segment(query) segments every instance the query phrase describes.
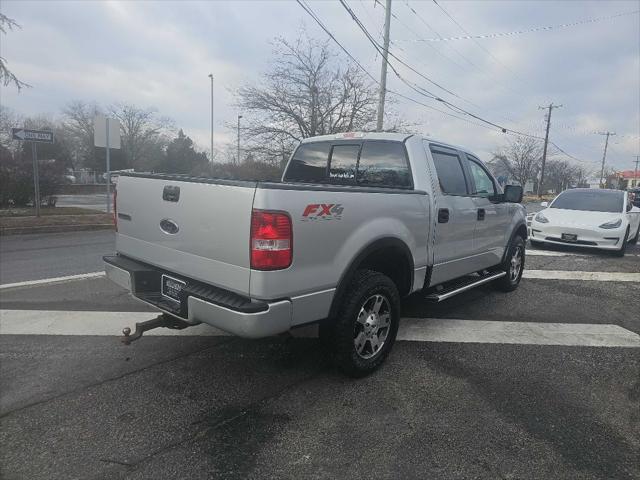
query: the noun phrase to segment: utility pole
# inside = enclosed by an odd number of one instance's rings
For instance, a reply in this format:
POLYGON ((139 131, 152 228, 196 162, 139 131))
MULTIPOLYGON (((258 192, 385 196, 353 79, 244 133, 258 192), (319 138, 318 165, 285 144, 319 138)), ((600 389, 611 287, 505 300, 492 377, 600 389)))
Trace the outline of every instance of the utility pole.
POLYGON ((640 162, 640 155, 636 155, 635 158, 636 158, 635 162, 634 179, 634 183, 635 187, 636 187, 640 186, 640 183, 638 179, 638 166, 640 162))
POLYGON ((606 135, 606 138, 604 150, 602 161, 601 173, 600 178, 600 188, 604 188, 603 180, 604 176, 604 172, 606 156, 608 145, 608 141, 610 136, 616 135, 616 133, 607 131, 608 132, 598 132, 599 135, 606 135))
POLYGON ((379 132, 383 130, 384 107, 386 91, 387 67, 387 59, 389 46, 391 11, 391 0, 386 0, 386 2, 383 48, 380 85, 379 96, 379 102, 377 112, 377 126, 376 130, 379 132))
POLYGON ((211 73, 207 76, 210 78, 211 88, 211 122, 210 120, 211 128, 210 151, 210 166, 213 173, 213 166, 214 156, 213 158, 214 150, 214 82, 213 84, 214 79, 211 73))
POLYGON ((554 105, 551 102, 548 107, 543 107, 539 106, 538 109, 548 109, 545 139, 543 150, 543 154, 540 179, 538 185, 537 192, 539 198, 542 194, 542 186, 544 181, 544 177, 546 160, 548 144, 551 115, 553 109, 562 107, 562 105, 554 105))
POLYGON ((105 122, 106 128, 106 174, 107 192, 107 196, 106 203, 107 213, 111 213, 111 174, 110 155, 110 151, 109 118, 107 117, 105 122))
POLYGON ((244 117, 242 115, 238 115, 237 120, 237 163, 240 164, 240 119, 244 117))

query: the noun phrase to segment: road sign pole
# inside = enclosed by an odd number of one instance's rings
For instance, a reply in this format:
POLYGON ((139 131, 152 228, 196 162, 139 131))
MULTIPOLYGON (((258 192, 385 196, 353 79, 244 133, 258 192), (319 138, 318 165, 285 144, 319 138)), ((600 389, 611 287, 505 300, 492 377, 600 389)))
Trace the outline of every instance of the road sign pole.
POLYGON ((40 203, 39 180, 37 152, 36 142, 31 142, 32 148, 33 165, 34 187, 34 204, 36 212, 36 216, 40 218, 40 203))
POLYGON ((106 203, 107 213, 111 213, 111 194, 110 190, 111 184, 110 161, 109 124, 109 118, 107 118, 105 123, 106 125, 106 170, 107 192, 107 198, 106 203))

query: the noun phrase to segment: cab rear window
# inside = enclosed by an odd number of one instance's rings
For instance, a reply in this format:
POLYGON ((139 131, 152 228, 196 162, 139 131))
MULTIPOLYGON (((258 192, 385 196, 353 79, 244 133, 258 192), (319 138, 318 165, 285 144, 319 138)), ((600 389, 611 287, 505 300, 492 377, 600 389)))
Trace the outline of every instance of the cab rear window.
POLYGON ((301 145, 297 148, 285 174, 284 180, 292 182, 315 183, 325 183, 327 174, 328 159, 331 148, 331 144, 327 142, 319 142, 315 143, 307 143, 301 145))
POLYGON ((410 188, 412 184, 408 160, 404 146, 401 142, 373 140, 369 141, 356 141, 346 143, 342 141, 309 143, 301 144, 295 152, 284 177, 284 181, 292 182, 336 184, 343 185, 400 188, 410 188))

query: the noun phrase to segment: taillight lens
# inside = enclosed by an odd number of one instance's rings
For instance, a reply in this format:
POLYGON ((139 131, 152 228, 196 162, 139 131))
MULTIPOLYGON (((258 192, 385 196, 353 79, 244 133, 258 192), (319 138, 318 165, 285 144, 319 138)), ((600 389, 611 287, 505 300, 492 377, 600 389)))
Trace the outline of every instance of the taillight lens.
POLYGON ((117 188, 115 188, 113 194, 113 220, 116 232, 118 231, 117 212, 117 188))
POLYGON ((276 270, 290 267, 292 260, 292 228, 290 216, 286 213, 257 210, 253 210, 251 221, 250 253, 251 257, 251 268, 258 270, 276 270))

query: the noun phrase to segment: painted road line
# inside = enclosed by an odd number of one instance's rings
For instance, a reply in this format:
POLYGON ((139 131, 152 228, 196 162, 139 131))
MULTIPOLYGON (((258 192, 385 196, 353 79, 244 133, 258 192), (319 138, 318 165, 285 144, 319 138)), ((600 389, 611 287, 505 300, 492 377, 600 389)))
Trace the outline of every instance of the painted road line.
MULTIPOLYGON (((526 249, 526 256, 548 256, 552 257, 575 256, 584 257, 599 258, 603 258, 598 256, 581 253, 568 252, 545 250, 540 250, 526 249)), ((636 257, 640 256, 636 254, 625 254, 625 257, 636 257)))
MULTIPOLYGON (((415 318, 402 318, 398 335, 398 340, 426 342, 481 343, 615 347, 640 347, 640 336, 617 325, 549 323, 415 318)), ((0 334, 15 335, 92 335, 117 337, 125 326, 133 327, 135 323, 153 318, 153 313, 127 312, 79 312, 23 310, 0 310, 0 334)), ((200 336, 221 336, 223 332, 207 325, 199 325, 182 330, 173 330, 162 328, 149 331, 144 335, 173 336, 177 335, 200 336)), ((311 326, 292 331, 295 336, 307 337, 316 335, 317 327, 311 326)))
POLYGON ((0 290, 41 285, 47 285, 74 281, 102 277, 106 274, 102 272, 93 272, 89 273, 65 276, 33 280, 14 283, 2 284, 0 286, 0 290))
MULTIPOLYGON (((33 335, 80 335, 119 336, 125 326, 135 330, 135 323, 153 319, 157 316, 154 312, 111 312, 89 311, 55 311, 33 310, 0 310, 0 334, 33 335)), ((175 330, 163 328, 154 329, 143 335, 196 335, 209 336, 224 335, 224 333, 212 327, 203 324, 182 330, 175 330)))
POLYGON ((530 279, 565 280, 593 281, 614 282, 640 282, 640 273, 606 272, 567 271, 561 270, 529 270, 525 269, 523 273, 523 278, 530 279))
POLYGON ((536 250, 526 249, 526 256, 549 256, 553 257, 572 256, 586 256, 585 254, 581 254, 569 252, 552 251, 546 250, 536 250))
POLYGON ((640 335, 616 325, 608 324, 579 324, 524 322, 512 322, 468 320, 404 318, 401 323, 397 338, 401 340, 439 342, 553 345, 604 347, 640 347, 640 335))

